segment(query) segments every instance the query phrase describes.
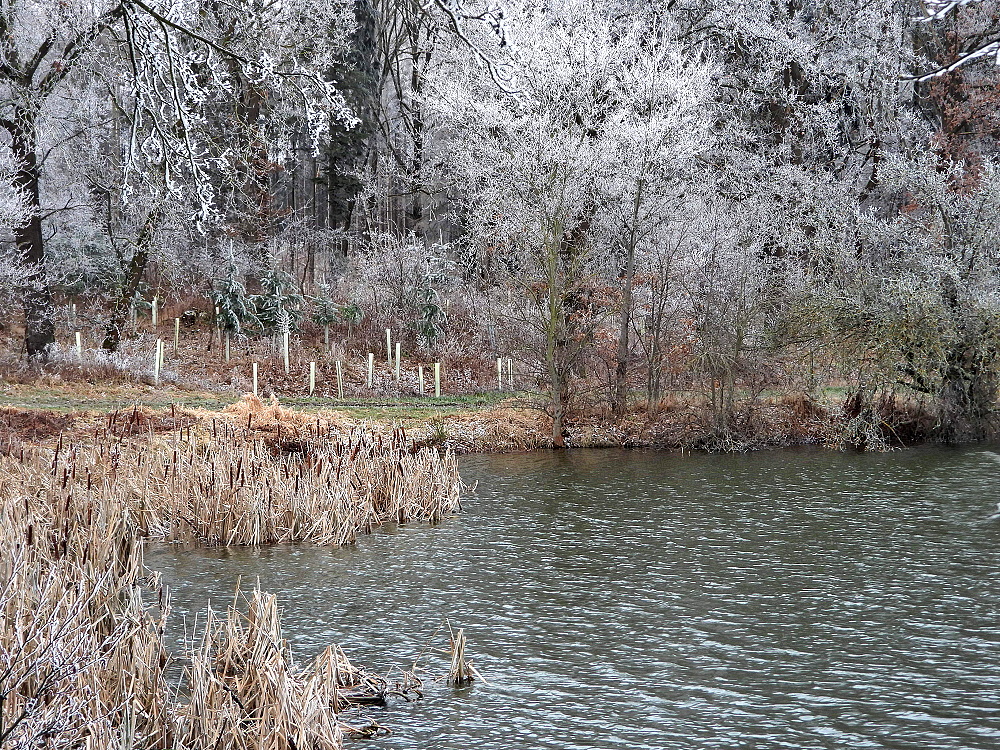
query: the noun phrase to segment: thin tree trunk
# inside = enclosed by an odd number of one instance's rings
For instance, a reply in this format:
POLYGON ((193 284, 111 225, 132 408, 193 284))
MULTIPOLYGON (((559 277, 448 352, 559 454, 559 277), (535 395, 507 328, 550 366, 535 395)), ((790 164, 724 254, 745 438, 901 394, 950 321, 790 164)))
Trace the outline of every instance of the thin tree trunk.
POLYGON ((645 181, 640 177, 636 185, 636 190, 633 200, 631 222, 626 250, 627 254, 621 316, 621 323, 617 356, 614 395, 612 410, 616 416, 623 416, 627 408, 628 394, 628 380, 629 342, 632 308, 633 286, 635 271, 635 255, 639 217, 639 212, 644 196, 645 181))
POLYGON ((554 380, 552 384, 554 390, 553 405, 552 403, 553 412, 552 433, 553 447, 559 449, 566 448, 564 433, 565 403, 562 399, 561 384, 554 380))
POLYGON ((654 283, 652 290, 653 298, 651 314, 650 339, 647 362, 647 414, 652 415, 657 412, 663 391, 662 382, 663 371, 661 357, 663 326, 663 320, 665 315, 667 288, 666 274, 665 270, 661 270, 660 278, 662 283, 654 283))
POLYGON ((113 306, 110 320, 107 325, 105 338, 101 347, 108 351, 117 351, 120 345, 123 333, 128 320, 132 304, 147 267, 153 237, 160 218, 160 209, 154 209, 148 216, 136 240, 135 247, 120 293, 113 306))
POLYGON ((634 244, 630 243, 626 266, 626 276, 621 311, 621 322, 618 346, 615 378, 614 399, 612 410, 616 416, 622 416, 627 409, 628 393, 628 365, 630 345, 630 330, 632 314, 632 297, 634 274, 634 263, 635 251, 634 244))
POLYGON ((561 280, 559 276, 558 251, 557 247, 550 247, 548 250, 547 267, 548 282, 546 338, 546 364, 548 372, 550 389, 550 405, 552 412, 552 439, 554 448, 565 448, 565 440, 563 436, 567 389, 566 382, 569 373, 564 370, 565 349, 566 343, 564 295, 561 280))

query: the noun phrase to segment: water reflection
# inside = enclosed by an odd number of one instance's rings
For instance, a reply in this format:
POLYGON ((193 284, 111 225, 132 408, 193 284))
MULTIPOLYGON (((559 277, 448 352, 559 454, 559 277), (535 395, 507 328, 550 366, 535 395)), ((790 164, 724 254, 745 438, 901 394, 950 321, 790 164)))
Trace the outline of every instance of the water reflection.
MULTIPOLYGON (((456 692, 439 684, 419 704, 394 704, 381 719, 397 730, 395 737, 365 743, 372 748, 868 748, 994 748, 1000 740, 1000 630, 994 574, 1000 562, 1000 524, 987 524, 1000 488, 996 462, 979 450, 922 449, 874 456, 807 450, 723 456, 587 451, 465 458, 462 475, 480 487, 463 514, 433 528, 418 525, 385 530, 344 551, 309 547, 224 551, 151 550, 147 561, 164 572, 174 591, 176 633, 210 598, 224 606, 239 575, 281 595, 287 639, 304 659, 334 640, 374 670, 409 664, 426 645, 445 616, 467 630, 470 654, 491 683, 456 692)), ((443 674, 443 657, 428 663, 443 674)))

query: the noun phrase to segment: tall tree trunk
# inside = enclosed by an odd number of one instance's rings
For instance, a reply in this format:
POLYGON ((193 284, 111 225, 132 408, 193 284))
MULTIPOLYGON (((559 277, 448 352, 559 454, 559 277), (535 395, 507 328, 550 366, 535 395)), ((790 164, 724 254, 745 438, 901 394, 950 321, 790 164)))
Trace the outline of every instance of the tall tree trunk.
POLYGON ((622 302, 620 315, 621 319, 616 366, 614 392, 614 400, 612 404, 612 411, 617 416, 623 416, 627 408, 628 396, 628 367, 630 344, 630 330, 632 315, 632 307, 634 272, 635 248, 634 243, 629 243, 622 302))
POLYGON ((568 386, 566 380, 570 376, 565 366, 567 337, 564 279, 561 274, 559 263, 559 243, 553 242, 546 250, 546 283, 547 287, 546 310, 547 319, 545 324, 546 344, 545 361, 549 382, 549 393, 552 421, 552 439, 554 448, 565 448, 564 423, 567 406, 568 386))
POLYGON ((17 110, 10 129, 12 153, 20 166, 13 182, 27 197, 31 215, 27 223, 15 229, 14 236, 21 259, 27 264, 28 270, 20 290, 25 318, 25 345, 28 356, 47 358, 50 346, 55 342, 55 332, 52 295, 47 280, 40 200, 38 162, 36 150, 35 115, 27 110, 17 110))
POLYGON ((409 179, 412 192, 408 220, 410 230, 419 234, 424 216, 423 198, 422 194, 423 184, 422 176, 425 144, 425 127, 423 107, 424 71, 430 65, 431 51, 421 52, 416 46, 411 50, 412 62, 410 88, 410 101, 408 107, 410 118, 410 127, 412 142, 412 152, 409 168, 409 179))
POLYGON ((579 357, 586 342, 579 336, 582 332, 573 321, 574 315, 583 311, 588 304, 586 296, 573 286, 578 279, 576 267, 582 255, 596 209, 588 205, 576 218, 571 228, 566 229, 562 222, 557 222, 553 228, 551 246, 547 249, 546 266, 547 300, 546 355, 551 391, 550 407, 553 415, 553 447, 565 448, 565 419, 570 407, 571 380, 574 363, 579 357))
POLYGON ((626 249, 625 281, 621 311, 621 322, 617 355, 614 391, 614 400, 612 404, 612 411, 617 416, 623 416, 627 408, 628 394, 628 384, 629 342, 632 311, 633 286, 635 271, 635 254, 638 236, 639 213, 644 199, 645 181, 641 176, 637 181, 632 203, 631 219, 626 249))
POLYGON ((135 241, 135 250, 129 263, 119 296, 115 300, 109 321, 105 330, 106 334, 101 347, 107 351, 118 351, 125 327, 129 318, 132 304, 147 267, 153 237, 161 215, 160 209, 154 209, 147 217, 135 241))

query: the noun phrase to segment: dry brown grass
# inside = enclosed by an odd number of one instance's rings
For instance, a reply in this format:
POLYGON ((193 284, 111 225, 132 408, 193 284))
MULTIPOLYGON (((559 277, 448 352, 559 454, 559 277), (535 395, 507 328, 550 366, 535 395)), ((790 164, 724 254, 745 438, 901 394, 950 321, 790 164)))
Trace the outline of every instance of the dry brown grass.
POLYGON ((3 481, 0 485, 0 519, 4 528, 0 546, 0 741, 3 748, 68 747, 74 742, 94 748, 112 748, 134 742, 136 746, 165 746, 169 743, 168 702, 163 673, 165 654, 160 638, 164 611, 148 601, 159 589, 157 578, 143 567, 140 542, 130 530, 130 520, 123 508, 95 504, 66 485, 56 484, 56 494, 37 493, 19 480, 30 480, 30 473, 15 469, 21 462, 9 457, 2 459, 3 481))
POLYGON ((312 426, 315 418, 298 411, 282 407, 279 403, 277 398, 272 396, 266 404, 258 397, 251 394, 245 394, 241 401, 232 404, 224 409, 225 413, 233 416, 237 422, 244 423, 250 428, 262 431, 275 431, 279 429, 292 430, 304 429, 312 426))
POLYGON ((0 455, 7 455, 20 452, 24 441, 34 441, 50 439, 73 427, 76 420, 76 415, 58 414, 43 410, 31 410, 8 407, 0 407, 0 455))
POLYGON ((75 419, 74 415, 58 414, 43 410, 18 409, 13 407, 0 407, 0 435, 5 434, 15 435, 19 438, 33 440, 48 438, 62 433, 71 427, 75 419))
POLYGON ((222 619, 210 615, 188 665, 186 684, 179 694, 164 678, 168 657, 161 637, 169 600, 156 575, 142 565, 142 538, 152 538, 202 544, 262 544, 286 540, 342 545, 379 523, 420 518, 436 520, 457 507, 462 489, 453 457, 428 450, 413 452, 403 439, 356 435, 346 442, 314 439, 303 454, 278 453, 251 431, 222 422, 207 436, 180 425, 171 436, 123 437, 110 421, 91 444, 60 438, 53 447, 25 446, 0 458, 0 745, 4 748, 152 748, 242 750, 338 749, 345 732, 378 733, 377 724, 354 726, 343 722, 340 712, 354 700, 384 696, 385 682, 352 666, 340 650, 331 646, 311 667, 295 667, 284 648, 275 599, 257 590, 222 619))
POLYGON ((551 421, 540 410, 505 406, 484 411, 433 418, 421 429, 422 444, 433 445, 460 453, 480 452, 495 453, 523 451, 551 447, 551 421))
POLYGON ((142 436, 188 429, 199 421, 197 416, 182 409, 172 407, 168 410, 161 412, 145 407, 135 405, 129 409, 117 410, 107 415, 104 430, 107 435, 122 437, 142 436))

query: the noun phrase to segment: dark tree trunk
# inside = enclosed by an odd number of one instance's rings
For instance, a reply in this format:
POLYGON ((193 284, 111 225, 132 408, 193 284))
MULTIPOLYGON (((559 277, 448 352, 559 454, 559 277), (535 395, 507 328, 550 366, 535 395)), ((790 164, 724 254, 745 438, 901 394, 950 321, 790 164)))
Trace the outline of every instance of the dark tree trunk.
POLYGON ((646 193, 646 180, 641 176, 637 181, 633 198, 628 237, 626 243, 626 265, 624 270, 625 280, 621 312, 621 320, 613 394, 612 409, 613 414, 619 417, 623 416, 627 410, 628 396, 628 370, 630 355, 630 330, 633 308, 633 290, 635 271, 635 257, 639 230, 640 212, 646 193))
POLYGON ((553 418, 552 438, 554 448, 566 448, 566 419, 570 414, 572 395, 571 382, 575 363, 579 360, 590 334, 586 325, 573 321, 579 314, 583 314, 592 303, 589 292, 578 285, 577 266, 589 236, 596 208, 588 205, 578 215, 572 228, 562 231, 555 248, 551 249, 546 272, 548 289, 546 333, 546 363, 549 377, 550 397, 549 407, 553 418))
POLYGON ((47 358, 50 346, 55 342, 55 332, 52 297, 46 276, 45 256, 40 201, 38 162, 35 144, 35 119, 32 113, 24 110, 16 112, 11 128, 11 146, 15 160, 21 165, 14 179, 14 185, 26 195, 32 213, 28 222, 14 231, 15 241, 22 261, 27 264, 28 270, 20 290, 25 318, 25 345, 28 356, 47 358))
POLYGON ((423 184, 422 178, 425 141, 425 129, 424 114, 422 102, 424 89, 424 71, 429 66, 431 57, 430 50, 422 53, 415 47, 412 51, 411 90, 411 99, 409 104, 410 126, 413 150, 410 162, 409 176, 412 193, 408 221, 410 230, 419 233, 424 216, 424 211, 422 194, 423 184))

